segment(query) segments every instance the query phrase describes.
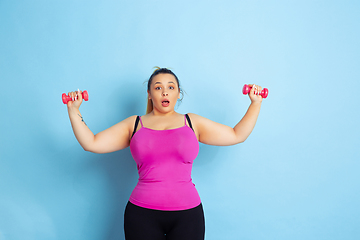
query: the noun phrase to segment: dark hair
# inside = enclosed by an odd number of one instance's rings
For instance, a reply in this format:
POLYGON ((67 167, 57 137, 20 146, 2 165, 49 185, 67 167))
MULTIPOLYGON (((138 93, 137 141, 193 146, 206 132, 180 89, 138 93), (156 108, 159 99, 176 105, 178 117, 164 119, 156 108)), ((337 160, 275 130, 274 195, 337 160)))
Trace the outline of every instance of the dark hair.
MULTIPOLYGON (((166 68, 155 67, 156 69, 152 74, 149 79, 147 83, 147 89, 150 93, 150 87, 153 79, 156 75, 161 74, 170 74, 174 76, 177 82, 178 86, 181 96, 182 97, 178 100, 181 102, 183 98, 183 91, 180 87, 180 85, 179 81, 177 77, 170 69, 166 68)), ((153 107, 152 100, 148 99, 147 109, 146 112, 147 114, 151 112, 153 109, 153 107)))
POLYGON ((150 91, 150 86, 154 77, 159 74, 170 74, 174 76, 177 82, 179 88, 180 90, 180 86, 179 81, 177 77, 171 70, 167 68, 163 68, 155 67, 156 69, 150 77, 148 81, 147 90, 150 91))

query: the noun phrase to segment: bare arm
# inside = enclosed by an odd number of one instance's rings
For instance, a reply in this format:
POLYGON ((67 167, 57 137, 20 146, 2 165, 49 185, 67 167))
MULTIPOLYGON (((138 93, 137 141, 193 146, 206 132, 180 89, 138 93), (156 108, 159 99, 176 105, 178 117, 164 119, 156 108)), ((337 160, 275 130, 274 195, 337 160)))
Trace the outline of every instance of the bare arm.
MULTIPOLYGON (((93 133, 88 127, 85 123, 79 109, 82 101, 81 94, 78 94, 78 99, 74 101, 68 101, 68 112, 72 127, 74 133, 76 138, 84 150, 96 153, 107 153, 123 149, 129 146, 132 128, 135 121, 136 116, 132 116, 99 133, 95 135, 93 133)), ((71 96, 75 96, 77 94, 73 92, 68 94, 71 96)))
MULTIPOLYGON (((250 99, 252 101, 247 111, 242 119, 236 124, 234 128, 212 121, 208 119, 195 114, 189 114, 191 119, 194 124, 194 129, 199 141, 203 143, 211 145, 226 146, 237 144, 245 141, 251 133, 255 126, 260 110, 262 101, 262 97, 260 95, 256 95, 254 91, 251 91, 249 94, 250 99)), ((258 91, 261 92, 261 87, 258 87, 258 91)))

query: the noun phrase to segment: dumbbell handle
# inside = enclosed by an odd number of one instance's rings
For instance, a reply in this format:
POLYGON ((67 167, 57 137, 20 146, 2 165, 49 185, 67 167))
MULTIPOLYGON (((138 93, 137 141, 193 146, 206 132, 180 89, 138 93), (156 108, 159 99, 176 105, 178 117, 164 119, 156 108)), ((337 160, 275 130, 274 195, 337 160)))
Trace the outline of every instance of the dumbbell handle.
MULTIPOLYGON (((72 98, 64 93, 62 95, 62 100, 64 104, 66 104, 70 101, 72 101, 72 98)), ((88 98, 88 93, 86 90, 82 92, 82 98, 86 101, 88 101, 89 97, 88 98)))
MULTIPOLYGON (((245 84, 242 91, 244 95, 249 93, 251 89, 251 87, 249 85, 245 84)), ((260 94, 263 98, 266 98, 268 95, 268 90, 267 88, 263 88, 263 89, 260 94)))

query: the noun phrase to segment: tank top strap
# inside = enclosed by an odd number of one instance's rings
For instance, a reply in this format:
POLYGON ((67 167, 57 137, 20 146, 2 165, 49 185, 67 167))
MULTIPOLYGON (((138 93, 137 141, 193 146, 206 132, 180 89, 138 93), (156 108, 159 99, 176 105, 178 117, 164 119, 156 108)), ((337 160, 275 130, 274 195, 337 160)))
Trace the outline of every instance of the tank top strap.
POLYGON ((143 122, 142 124, 141 116, 139 116, 139 118, 142 128, 143 126, 143 122))
POLYGON ((185 116, 185 124, 186 126, 186 121, 187 119, 190 128, 194 131, 194 129, 193 129, 191 121, 189 116, 188 115, 188 114, 183 115, 185 116))

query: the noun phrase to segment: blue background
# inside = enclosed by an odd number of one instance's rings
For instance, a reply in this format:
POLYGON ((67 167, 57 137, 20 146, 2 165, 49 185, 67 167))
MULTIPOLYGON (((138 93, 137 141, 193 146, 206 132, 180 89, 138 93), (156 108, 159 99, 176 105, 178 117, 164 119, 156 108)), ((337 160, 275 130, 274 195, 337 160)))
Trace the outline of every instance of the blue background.
POLYGON ((255 83, 270 89, 269 97, 263 101, 262 109, 254 131, 245 143, 228 147, 200 146, 200 152, 193 168, 193 180, 201 196, 205 211, 207 240, 229 239, 326 240, 360 239, 359 111, 360 43, 360 1, 211 1, 207 0, 193 1, 129 1, 20 1, 0 0, 0 78, 1 82, 0 127, 0 240, 123 239, 123 210, 137 179, 136 166, 128 149, 108 154, 95 154, 83 151, 72 132, 65 105, 61 101, 61 93, 79 89, 89 90, 90 100, 82 105, 80 109, 87 124, 95 134, 132 115, 143 115, 146 109, 146 81, 152 72, 154 66, 171 67, 178 76, 186 93, 183 101, 177 110, 182 113, 193 112, 221 123, 233 126, 242 118, 251 100, 240 92, 244 83, 255 83))

